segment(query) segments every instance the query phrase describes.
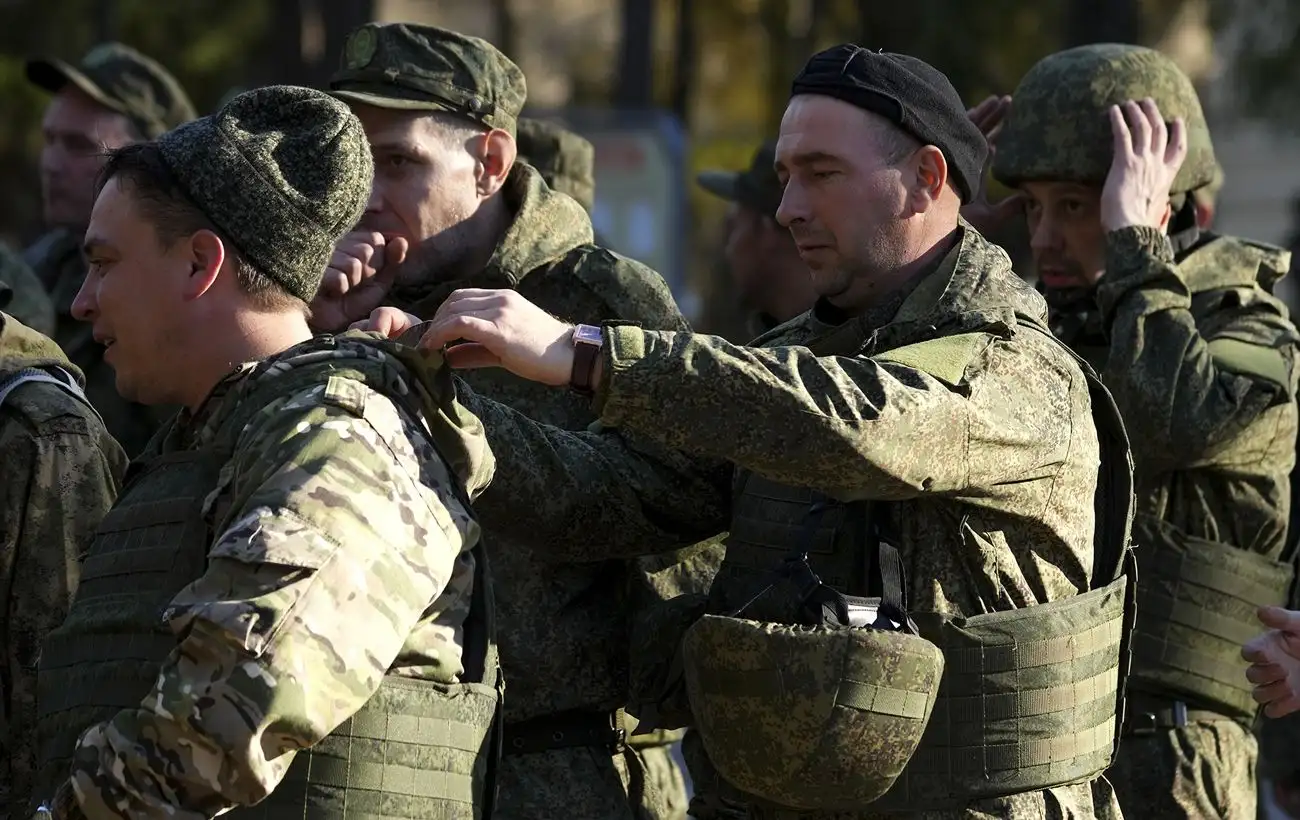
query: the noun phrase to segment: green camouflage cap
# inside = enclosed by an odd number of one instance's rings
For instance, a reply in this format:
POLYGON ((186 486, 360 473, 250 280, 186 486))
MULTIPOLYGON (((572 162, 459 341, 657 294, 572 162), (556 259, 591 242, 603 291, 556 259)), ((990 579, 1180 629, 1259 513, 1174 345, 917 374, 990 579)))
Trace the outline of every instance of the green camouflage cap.
POLYGON ((402 23, 385 24, 371 23, 352 31, 345 45, 341 65, 330 81, 331 92, 346 100, 388 109, 443 111, 457 115, 475 123, 513 133, 528 92, 522 69, 486 40, 435 27, 402 23))
POLYGON ((1189 151, 1171 189, 1171 193, 1187 193, 1212 182, 1217 165, 1208 126, 1193 84, 1170 58, 1152 49, 1120 44, 1096 44, 1074 48, 1048 56, 1031 68, 1013 94, 1011 110, 1000 134, 991 172, 998 181, 1013 187, 1025 181, 1042 180, 1103 184, 1113 160, 1113 140, 1108 112, 1110 105, 1151 97, 1169 122, 1180 116, 1186 121, 1189 151))
POLYGON ((324 92, 291 86, 270 86, 241 94, 215 114, 189 123, 162 136, 156 141, 169 168, 194 203, 254 265, 296 297, 308 301, 315 296, 336 242, 359 221, 369 197, 373 180, 373 160, 361 123, 347 107, 324 92))
POLYGON ((776 141, 768 141, 758 149, 748 170, 743 172, 731 172, 715 170, 702 171, 697 177, 697 181, 706 191, 754 209, 774 219, 783 195, 783 189, 774 167, 776 141))
POLYGON ((102 105, 129 118, 146 139, 151 139, 194 118, 197 114, 190 100, 177 80, 157 62, 121 43, 111 42, 94 46, 76 66, 57 59, 31 59, 26 64, 26 77, 33 84, 54 94, 70 83, 102 105))
POLYGON ((551 188, 575 199, 589 214, 592 209, 595 192, 594 166, 596 153, 591 142, 579 135, 552 123, 525 117, 518 121, 517 145, 519 158, 536 169, 551 188))

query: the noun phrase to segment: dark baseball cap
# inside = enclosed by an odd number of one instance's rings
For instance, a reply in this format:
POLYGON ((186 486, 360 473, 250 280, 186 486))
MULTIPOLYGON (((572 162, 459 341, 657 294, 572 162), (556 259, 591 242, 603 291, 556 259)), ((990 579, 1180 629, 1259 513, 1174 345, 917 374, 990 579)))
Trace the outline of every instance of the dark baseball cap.
POLYGON ((160 64, 130 47, 116 42, 95 45, 75 66, 59 59, 47 58, 30 59, 24 70, 30 83, 55 94, 70 83, 100 104, 129 118, 147 139, 152 139, 196 117, 195 109, 179 82, 160 64))
POLYGON ((968 116, 964 103, 946 75, 924 61, 909 55, 874 51, 852 44, 843 44, 822 51, 811 58, 792 83, 791 95, 812 94, 829 96, 871 112, 888 120, 923 144, 937 147, 944 155, 950 175, 964 202, 970 202, 980 187, 988 152, 987 140, 968 116))
POLYGON ((527 95, 525 76, 517 65, 487 41, 437 27, 402 23, 380 24, 372 22, 353 31, 345 44, 340 69, 330 78, 330 92, 343 100, 389 109, 443 111, 487 127, 503 129, 513 135, 527 95))
POLYGON ((732 172, 717 170, 706 170, 697 175, 697 181, 703 188, 711 193, 728 200, 734 201, 774 218, 782 199, 783 188, 774 168, 776 141, 767 141, 757 150, 748 170, 741 172, 732 172))

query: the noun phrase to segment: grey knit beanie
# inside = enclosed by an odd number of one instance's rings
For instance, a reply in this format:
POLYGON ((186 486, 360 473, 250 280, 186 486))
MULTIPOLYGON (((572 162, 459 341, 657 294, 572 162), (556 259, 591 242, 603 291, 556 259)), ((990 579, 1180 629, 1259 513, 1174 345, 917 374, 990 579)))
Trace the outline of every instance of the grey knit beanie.
POLYGON ((361 124, 347 106, 323 92, 294 86, 269 86, 240 94, 212 115, 187 123, 157 138, 164 161, 191 199, 250 262, 296 297, 309 301, 315 296, 336 242, 359 221, 370 195, 374 170, 370 149, 361 124))

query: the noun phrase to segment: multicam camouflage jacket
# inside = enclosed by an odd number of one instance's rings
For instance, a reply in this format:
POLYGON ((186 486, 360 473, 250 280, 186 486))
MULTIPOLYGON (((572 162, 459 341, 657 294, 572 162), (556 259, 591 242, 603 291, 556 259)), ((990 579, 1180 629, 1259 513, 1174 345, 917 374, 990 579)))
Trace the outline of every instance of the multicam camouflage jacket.
MULTIPOLYGON (((65 618, 79 578, 79 558, 117 495, 127 458, 92 409, 57 385, 28 381, 0 400, 0 457, 4 478, 0 483, 0 607, 0 806, 0 816, 21 817, 33 784, 35 766, 36 670, 42 640, 65 618)), ((0 381, 28 368, 59 368, 80 382, 80 374, 51 340, 0 312, 0 381)))
POLYGON ((492 459, 477 423, 457 409, 450 393, 430 388, 369 336, 349 334, 303 343, 263 362, 243 366, 219 385, 196 413, 182 412, 135 463, 112 517, 124 508, 131 513, 101 527, 85 560, 97 570, 92 591, 89 568, 68 620, 45 642, 41 670, 41 740, 64 738, 75 747, 46 753, 37 800, 57 794, 55 806, 67 806, 70 785, 86 817, 210 817, 236 806, 253 804, 278 787, 297 751, 321 741, 369 700, 392 675, 450 684, 462 674, 462 633, 472 598, 479 527, 462 499, 477 493, 491 476, 492 459), (116 675, 143 677, 144 692, 78 692, 126 660, 116 675), (146 623, 133 622, 131 596, 155 583, 170 583, 179 571, 181 582, 161 596, 159 609, 145 601, 146 623), (163 492, 151 475, 169 469, 176 482, 210 482, 163 492), (439 411, 415 418, 408 396, 432 397, 439 411), (93 635, 125 631, 134 642, 95 644, 93 635), (180 504, 182 518, 169 523, 165 512, 180 504), (123 560, 137 564, 135 574, 122 576, 123 560), (169 548, 174 560, 148 557, 169 548), (139 659, 161 642, 161 655, 139 659), (115 696, 126 701, 115 708, 104 705, 115 696))

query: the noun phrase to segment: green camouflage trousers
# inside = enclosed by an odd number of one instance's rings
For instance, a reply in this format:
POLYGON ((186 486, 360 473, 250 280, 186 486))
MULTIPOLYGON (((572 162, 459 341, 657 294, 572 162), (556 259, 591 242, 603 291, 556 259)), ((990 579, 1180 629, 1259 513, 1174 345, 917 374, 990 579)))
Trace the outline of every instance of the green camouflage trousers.
POLYGON ((544 818, 563 818, 567 820, 684 820, 687 801, 683 777, 670 753, 670 746, 626 750, 623 754, 612 756, 603 750, 591 747, 570 748, 502 758, 499 772, 499 791, 494 820, 540 820, 544 818))
POLYGON ((1117 760, 1107 774, 1114 785, 1121 807, 1128 816, 1137 820, 1255 820, 1257 808, 1256 770, 1258 753, 1257 741, 1249 730, 1238 723, 1223 720, 1192 723, 1185 727, 1158 731, 1152 735, 1126 737, 1121 744, 1117 760))

